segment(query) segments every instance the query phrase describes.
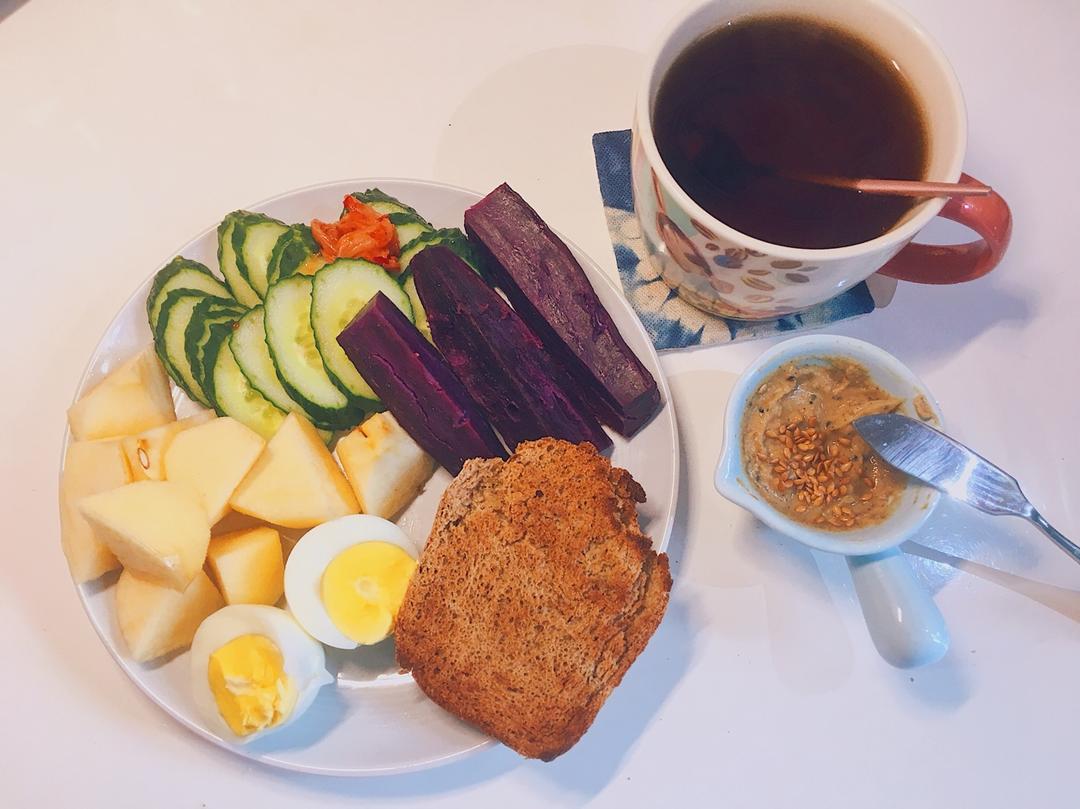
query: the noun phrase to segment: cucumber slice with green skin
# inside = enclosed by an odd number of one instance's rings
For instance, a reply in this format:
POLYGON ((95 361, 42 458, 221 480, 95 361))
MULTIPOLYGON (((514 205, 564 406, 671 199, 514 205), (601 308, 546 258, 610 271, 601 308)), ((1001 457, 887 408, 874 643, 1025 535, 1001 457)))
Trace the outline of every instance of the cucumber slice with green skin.
POLYGON ((268 287, 268 267, 275 246, 280 236, 289 231, 289 225, 262 214, 252 214, 238 220, 234 225, 231 238, 237 266, 240 273, 261 300, 265 295, 268 287))
POLYGON ((208 354, 208 348, 216 352, 220 343, 220 339, 224 339, 245 311, 238 306, 208 297, 197 303, 184 334, 184 352, 193 377, 201 389, 209 405, 216 407, 212 385, 213 353, 208 354))
POLYGON ((183 391, 193 400, 207 407, 212 407, 210 402, 196 378, 187 358, 185 347, 185 335, 198 304, 209 298, 204 293, 177 288, 168 294, 161 308, 155 333, 155 343, 158 353, 170 376, 183 391))
POLYGON ((264 315, 264 308, 260 306, 248 311, 240 320, 230 337, 230 345, 233 355, 243 374, 252 387, 275 406, 286 412, 296 412, 313 422, 317 428, 322 427, 304 408, 289 395, 280 380, 266 343, 264 315))
POLYGON ((208 385, 212 390, 218 412, 235 419, 267 439, 272 437, 286 417, 286 413, 262 396, 248 381, 237 362, 231 348, 228 331, 215 327, 214 346, 208 346, 207 355, 214 354, 214 361, 208 385))
POLYGON ((278 238, 271 254, 267 274, 269 284, 273 284, 296 273, 314 256, 320 251, 308 225, 296 224, 278 238))
POLYGON ((475 250, 463 232, 458 227, 426 231, 408 243, 401 246, 399 257, 399 264, 403 274, 407 269, 409 264, 414 256, 426 247, 438 244, 445 245, 460 257, 476 271, 481 273, 481 264, 475 250))
POLYGON ((430 227, 429 223, 413 208, 386 194, 377 188, 373 188, 362 192, 354 192, 350 195, 382 214, 407 213, 414 215, 430 227))
POLYGON ((413 308, 414 322, 417 328, 429 342, 433 342, 426 313, 417 293, 414 278, 408 267, 413 257, 429 246, 440 244, 448 247, 479 273, 479 261, 471 245, 462 231, 456 228, 433 230, 421 234, 402 248, 399 255, 399 263, 401 270, 398 280, 408 297, 413 308))
POLYGON ((369 409, 380 405, 378 397, 356 369, 337 341, 337 337, 371 298, 381 291, 412 321, 412 308, 408 296, 394 278, 382 266, 363 259, 338 259, 317 272, 313 278, 311 309, 311 323, 317 347, 329 376, 337 386, 349 396, 362 402, 369 409))
POLYGON ((242 305, 249 308, 260 303, 260 297, 247 281, 239 267, 235 241, 233 237, 236 227, 244 218, 253 215, 243 210, 229 213, 218 226, 218 255, 219 267, 233 298, 242 305))
POLYGON ((294 275, 269 287, 264 306, 264 319, 266 342, 279 379, 286 391, 317 423, 339 429, 356 425, 363 417, 363 409, 336 386, 328 374, 316 344, 311 322, 313 278, 305 275, 294 275))
POLYGON ((417 329, 429 342, 434 343, 426 312, 420 300, 416 287, 414 276, 410 272, 402 283, 402 288, 406 293, 413 308, 414 322, 417 329))
POLYGON ((155 332, 160 311, 167 295, 175 289, 184 289, 203 292, 216 297, 227 299, 232 297, 224 284, 214 276, 206 266, 196 261, 177 256, 156 274, 147 298, 147 312, 151 333, 155 332))
MULTIPOLYGON (((199 360, 199 365, 193 365, 193 371, 213 409, 220 415, 230 415, 220 406, 214 386, 215 381, 213 373, 223 346, 227 345, 229 335, 234 327, 234 321, 226 321, 208 318, 204 318, 205 335, 200 349, 199 360)), ((192 321, 200 316, 197 311, 192 321)), ((189 336, 193 327, 189 325, 189 336)))
POLYGON ((408 244, 423 234, 434 230, 431 226, 420 217, 410 213, 395 212, 388 215, 389 220, 395 228, 399 247, 408 244))

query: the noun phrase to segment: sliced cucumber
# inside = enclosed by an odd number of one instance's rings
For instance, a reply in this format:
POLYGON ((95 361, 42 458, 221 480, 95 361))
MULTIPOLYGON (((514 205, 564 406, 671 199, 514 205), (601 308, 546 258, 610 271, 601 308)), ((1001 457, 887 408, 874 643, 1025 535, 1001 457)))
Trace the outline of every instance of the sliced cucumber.
POLYGON ((240 210, 228 214, 218 226, 218 254, 219 268, 234 299, 245 307, 257 305, 260 301, 260 297, 247 281, 239 267, 235 241, 233 237, 236 227, 244 218, 253 215, 248 212, 240 210))
POLYGON ((212 371, 216 352, 222 339, 226 338, 244 312, 242 308, 215 298, 207 297, 197 303, 184 334, 184 352, 192 375, 198 384, 210 406, 217 407, 212 385, 212 371))
POLYGON ((224 284, 214 276, 206 266, 196 261, 177 256, 156 274, 147 298, 147 312, 151 333, 155 332, 160 311, 167 295, 175 289, 183 289, 199 291, 221 298, 228 299, 232 297, 224 284))
POLYGON ((407 295, 393 277, 381 266, 363 259, 338 259, 317 272, 314 277, 311 307, 311 323, 316 345, 331 379, 348 395, 363 402, 368 407, 378 405, 379 399, 348 358, 336 338, 368 301, 382 291, 412 321, 412 308, 407 295))
POLYGON ((426 312, 419 298, 414 277, 410 272, 402 282, 402 287, 408 297, 413 309, 414 321, 416 327, 427 340, 432 343, 434 342, 426 312))
POLYGON ((268 268, 272 253, 279 237, 290 230, 289 225, 262 214, 252 214, 238 220, 234 226, 231 239, 236 258, 237 269, 260 299, 265 296, 268 285, 268 268))
POLYGON ((267 272, 268 281, 270 285, 299 271, 319 253, 319 247, 307 225, 295 224, 278 238, 271 255, 267 272))
POLYGON ((417 217, 426 224, 430 225, 415 209, 386 194, 379 189, 374 188, 361 192, 354 192, 350 195, 382 214, 403 213, 408 213, 417 217))
POLYGON ((388 215, 389 220, 395 228, 399 247, 406 245, 425 233, 433 230, 427 222, 417 215, 409 213, 396 212, 388 215))
POLYGON ((208 407, 212 406, 188 361, 185 349, 185 335, 198 304, 209 298, 205 293, 180 289, 170 291, 161 307, 155 333, 155 343, 158 353, 171 377, 184 391, 190 398, 208 407))
POLYGON ((427 231, 421 234, 402 248, 399 255, 399 262, 401 270, 398 280, 408 297, 413 308, 414 322, 418 330, 431 342, 433 341, 426 312, 419 298, 412 272, 408 268, 412 258, 425 248, 436 245, 443 245, 447 247, 469 264, 473 269, 479 272, 479 261, 473 248, 462 231, 456 228, 427 231))
POLYGON ((446 246, 459 256, 475 270, 480 273, 480 262, 474 249, 464 233, 458 228, 432 230, 422 233, 410 242, 402 245, 399 255, 399 264, 402 272, 406 271, 413 257, 426 247, 438 244, 446 246))
POLYGON ((338 429, 354 425, 362 419, 362 409, 335 385, 327 373, 316 344, 311 322, 313 278, 303 275, 294 275, 270 286, 264 305, 266 343, 279 378, 287 393, 318 423, 338 429))
POLYGON ((267 439, 272 438, 287 414, 262 396, 247 380, 233 354, 227 332, 223 332, 220 339, 215 335, 216 346, 208 348, 208 356, 212 351, 215 356, 210 382, 218 412, 236 419, 267 439))
POLYGON ((321 426, 318 421, 290 396, 280 381, 266 343, 264 313, 264 308, 260 306, 248 311, 241 319, 230 337, 231 350, 242 372, 252 387, 278 408, 287 412, 297 412, 312 421, 317 427, 321 426))

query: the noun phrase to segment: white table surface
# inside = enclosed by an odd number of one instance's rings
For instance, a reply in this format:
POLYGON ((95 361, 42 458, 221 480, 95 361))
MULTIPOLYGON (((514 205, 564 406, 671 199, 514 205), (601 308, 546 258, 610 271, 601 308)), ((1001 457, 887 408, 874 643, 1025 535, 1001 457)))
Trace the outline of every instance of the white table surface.
MULTIPOLYGON (((73 2, 33 0, 0 23, 0 276, 3 280, 2 498, 7 527, 0 576, 0 805, 5 807, 470 806, 479 807, 626 806, 1076 806, 1076 728, 1080 713, 1080 568, 1022 523, 943 508, 911 558, 932 585, 953 634, 952 650, 941 664, 911 673, 890 669, 872 650, 841 560, 805 551, 768 533, 711 489, 725 391, 732 376, 768 344, 759 342, 665 356, 683 432, 684 484, 671 554, 675 585, 663 625, 579 746, 553 764, 526 762, 500 746, 443 769, 383 779, 335 780, 274 772, 212 747, 176 726, 130 685, 96 639, 78 604, 58 543, 56 478, 65 408, 92 348, 123 299, 180 244, 230 210, 291 188, 334 179, 382 175, 428 178, 485 190, 505 179, 614 274, 589 144, 592 132, 628 126, 641 54, 675 4, 589 0, 409 2, 73 2)), ((994 184, 1012 203, 1017 225, 1010 254, 994 275, 961 287, 901 286, 890 307, 833 330, 874 341, 906 360, 937 394, 955 433, 1016 474, 1045 513, 1067 533, 1080 538, 1080 440, 1078 436, 1080 277, 1075 256, 1080 8, 1073 0, 906 2, 950 56, 966 92, 971 126, 967 171, 994 184)))

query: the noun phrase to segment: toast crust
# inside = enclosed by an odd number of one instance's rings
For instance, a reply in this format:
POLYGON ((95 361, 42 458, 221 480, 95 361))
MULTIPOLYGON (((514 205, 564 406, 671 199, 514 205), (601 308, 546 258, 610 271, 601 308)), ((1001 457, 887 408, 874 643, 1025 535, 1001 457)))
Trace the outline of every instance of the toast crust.
POLYGON ((521 444, 509 460, 470 460, 443 495, 430 537, 399 614, 395 633, 397 660, 434 702, 528 757, 551 760, 575 745, 659 625, 667 604, 671 580, 666 554, 656 554, 637 522, 636 504, 645 501, 645 492, 626 470, 614 467, 590 445, 545 439, 521 444))

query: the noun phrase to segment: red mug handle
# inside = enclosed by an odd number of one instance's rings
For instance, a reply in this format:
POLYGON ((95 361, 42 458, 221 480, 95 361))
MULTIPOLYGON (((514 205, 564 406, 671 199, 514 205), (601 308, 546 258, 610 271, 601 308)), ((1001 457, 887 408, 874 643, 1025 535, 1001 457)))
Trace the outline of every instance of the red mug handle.
MULTIPOLYGON (((905 281, 928 284, 950 284, 973 280, 987 274, 1000 262, 1010 241, 1012 226, 1011 212, 1005 200, 994 191, 985 196, 955 197, 948 200, 939 215, 969 227, 979 235, 980 239, 965 244, 951 245, 932 245, 909 243, 878 271, 883 275, 905 281)), ((979 182, 965 174, 961 174, 961 182, 979 182)))

